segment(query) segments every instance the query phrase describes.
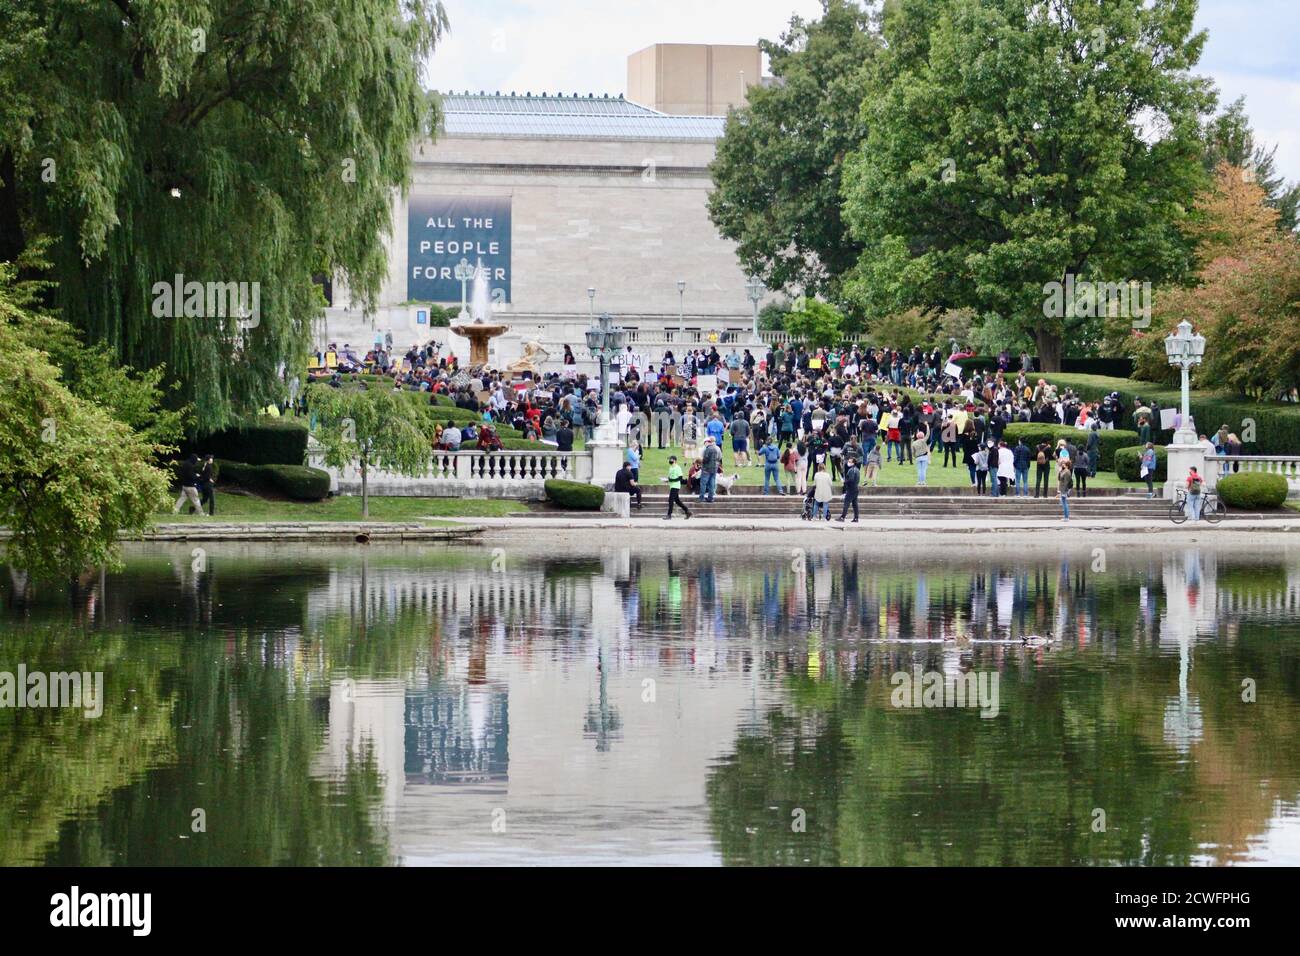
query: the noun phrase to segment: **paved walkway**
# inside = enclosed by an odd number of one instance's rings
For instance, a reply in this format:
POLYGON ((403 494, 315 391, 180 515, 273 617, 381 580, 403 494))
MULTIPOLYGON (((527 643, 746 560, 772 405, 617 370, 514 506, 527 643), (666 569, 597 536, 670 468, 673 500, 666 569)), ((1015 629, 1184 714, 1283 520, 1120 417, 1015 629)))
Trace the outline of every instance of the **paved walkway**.
POLYGON ((1129 533, 1173 533, 1203 535, 1236 535, 1242 532, 1300 534, 1300 513, 1294 518, 1249 519, 1227 520, 1216 526, 1207 523, 1175 525, 1167 519, 1133 518, 1076 518, 1067 523, 1057 519, 989 517, 935 519, 925 518, 864 518, 858 523, 831 521, 804 522, 797 517, 750 518, 737 516, 684 518, 679 515, 665 522, 660 514, 640 515, 627 519, 612 517, 571 517, 562 515, 463 519, 468 523, 491 530, 553 530, 576 531, 600 529, 616 529, 660 532, 710 530, 787 532, 791 531, 861 533, 876 530, 981 534, 994 532, 1067 534, 1073 531, 1111 531, 1129 533))

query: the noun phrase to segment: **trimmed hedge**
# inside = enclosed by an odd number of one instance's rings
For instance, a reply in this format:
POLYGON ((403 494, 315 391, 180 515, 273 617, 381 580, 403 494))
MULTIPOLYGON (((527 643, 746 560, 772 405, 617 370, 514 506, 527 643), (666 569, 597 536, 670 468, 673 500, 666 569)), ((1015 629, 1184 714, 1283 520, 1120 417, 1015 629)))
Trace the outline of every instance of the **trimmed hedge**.
MULTIPOLYGON (((1243 455, 1292 455, 1300 451, 1300 405, 1289 403, 1256 403, 1228 395, 1192 391, 1191 411, 1199 432, 1211 436, 1224 424, 1244 441, 1247 436, 1244 421, 1250 418, 1255 424, 1255 443, 1244 442, 1243 455)), ((1130 379, 1061 373, 1050 373, 1041 377, 1060 388, 1070 387, 1081 398, 1087 401, 1098 401, 1113 391, 1119 391, 1126 408, 1124 425, 1133 426, 1132 413, 1136 407, 1135 398, 1139 395, 1148 400, 1156 400, 1162 408, 1180 408, 1181 398, 1179 391, 1167 386, 1130 379)), ((1172 433, 1153 430, 1152 441, 1167 442, 1172 433)))
POLYGON ((1227 475, 1218 479, 1216 491, 1228 507, 1246 510, 1276 509, 1282 506, 1288 496, 1288 482, 1282 475, 1262 472, 1241 472, 1227 475))
MULTIPOLYGON (((1045 441, 1055 445, 1058 440, 1063 438, 1074 443, 1081 450, 1086 447, 1088 432, 1072 426, 1037 423, 1012 423, 1006 427, 1002 438, 1011 446, 1022 437, 1031 450, 1038 444, 1045 441)), ((1116 452, 1120 449, 1137 444, 1138 434, 1132 431, 1103 429, 1098 433, 1100 437, 1098 471, 1110 471, 1114 469, 1116 452)))
MULTIPOLYGON (((1121 448, 1116 451, 1114 460, 1115 466, 1114 470, 1118 478, 1123 481, 1137 482, 1143 480, 1140 476, 1141 462, 1144 446, 1139 445, 1134 447, 1121 448)), ((1157 445, 1154 449, 1158 465, 1152 480, 1161 482, 1167 480, 1167 453, 1165 448, 1157 445)))
POLYGON ((328 496, 330 488, 330 475, 323 470, 299 465, 252 465, 240 462, 217 460, 215 474, 219 481, 236 484, 250 491, 279 493, 292 500, 307 501, 318 501, 328 496))
POLYGON ((545 482, 545 491, 547 499, 560 506, 573 510, 599 510, 604 501, 605 491, 599 486, 559 479, 552 479, 545 482))
POLYGON ((182 458, 192 452, 232 462, 242 462, 254 465, 285 465, 302 466, 306 459, 308 429, 304 422, 294 419, 261 418, 190 441, 180 450, 182 458))
MULTIPOLYGON (((1126 379, 1133 373, 1133 361, 1125 358, 1063 358, 1061 364, 1063 373, 1109 376, 1126 379)), ((996 357, 980 356, 957 359, 956 364, 968 373, 993 371, 997 369, 996 357)), ((1011 355, 1011 363, 1006 374, 1013 378, 1020 370, 1020 361, 1019 354, 1011 355)), ((1043 374, 1035 370, 1040 368, 1037 358, 1033 358, 1033 370, 1028 374, 1039 376, 1043 374)))

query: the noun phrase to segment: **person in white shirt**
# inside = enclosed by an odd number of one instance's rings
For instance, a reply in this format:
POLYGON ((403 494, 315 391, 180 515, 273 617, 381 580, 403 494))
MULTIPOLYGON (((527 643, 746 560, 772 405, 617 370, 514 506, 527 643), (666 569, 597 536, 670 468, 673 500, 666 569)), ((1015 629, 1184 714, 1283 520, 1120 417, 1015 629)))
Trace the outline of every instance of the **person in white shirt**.
MULTIPOLYGON (((1005 441, 1000 443, 998 450, 998 469, 999 483, 1010 483, 1014 475, 1014 454, 1005 441)), ((1003 495, 1007 494, 1006 484, 999 491, 1003 495)))

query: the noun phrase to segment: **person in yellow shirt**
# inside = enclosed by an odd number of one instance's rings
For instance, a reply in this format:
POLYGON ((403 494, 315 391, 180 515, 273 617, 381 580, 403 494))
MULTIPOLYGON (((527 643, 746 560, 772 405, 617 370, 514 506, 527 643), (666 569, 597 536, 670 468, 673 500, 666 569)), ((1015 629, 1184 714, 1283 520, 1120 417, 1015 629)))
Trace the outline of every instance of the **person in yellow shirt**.
POLYGON ((669 460, 669 466, 667 478, 669 487, 669 494, 668 511, 663 520, 671 520, 673 513, 674 505, 678 506, 685 514, 686 519, 691 518, 691 512, 681 500, 680 495, 684 474, 675 456, 671 456, 669 460))

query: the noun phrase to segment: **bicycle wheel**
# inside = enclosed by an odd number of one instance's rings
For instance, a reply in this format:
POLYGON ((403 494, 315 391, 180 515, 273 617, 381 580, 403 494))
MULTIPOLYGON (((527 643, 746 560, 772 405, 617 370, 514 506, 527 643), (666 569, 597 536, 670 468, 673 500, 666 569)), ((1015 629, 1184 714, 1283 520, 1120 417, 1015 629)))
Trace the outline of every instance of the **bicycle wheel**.
POLYGON ((1211 524, 1218 524, 1226 515, 1226 507, 1220 498, 1215 497, 1208 501, 1204 507, 1202 517, 1211 524))
POLYGON ((1180 525, 1187 520, 1186 503, 1184 500, 1177 500, 1169 505, 1169 518, 1174 523, 1180 525))

